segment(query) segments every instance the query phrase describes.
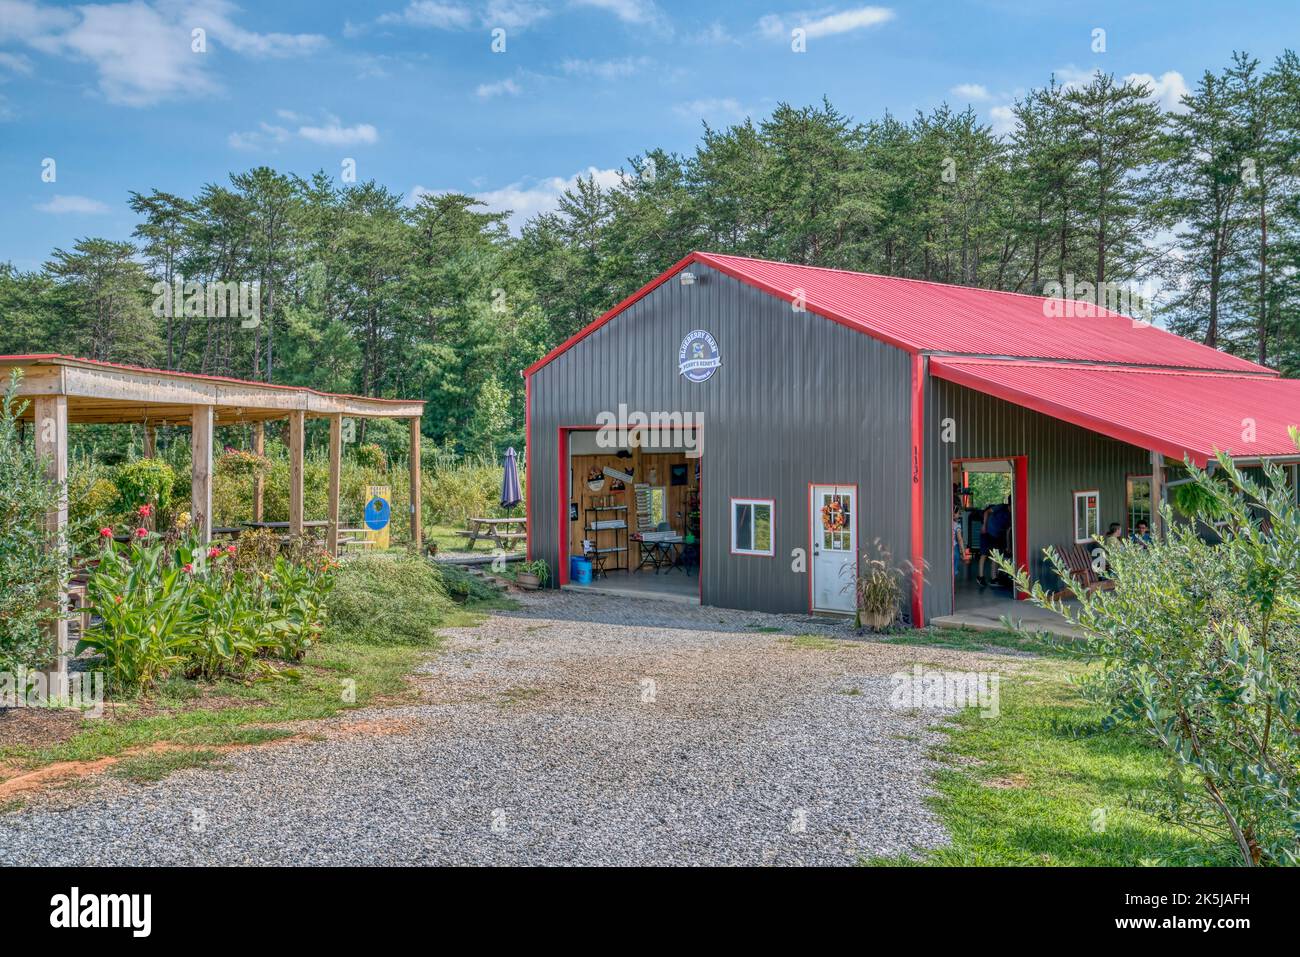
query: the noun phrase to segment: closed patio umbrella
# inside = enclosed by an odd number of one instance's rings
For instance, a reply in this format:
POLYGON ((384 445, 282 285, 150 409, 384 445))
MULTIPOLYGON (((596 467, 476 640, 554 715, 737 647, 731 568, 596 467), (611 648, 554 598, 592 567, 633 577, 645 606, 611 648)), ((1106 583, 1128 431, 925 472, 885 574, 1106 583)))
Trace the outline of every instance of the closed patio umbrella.
POLYGON ((517 465, 517 456, 513 447, 509 447, 505 452, 503 466, 503 476, 500 503, 501 507, 509 511, 520 504, 522 498, 517 465))

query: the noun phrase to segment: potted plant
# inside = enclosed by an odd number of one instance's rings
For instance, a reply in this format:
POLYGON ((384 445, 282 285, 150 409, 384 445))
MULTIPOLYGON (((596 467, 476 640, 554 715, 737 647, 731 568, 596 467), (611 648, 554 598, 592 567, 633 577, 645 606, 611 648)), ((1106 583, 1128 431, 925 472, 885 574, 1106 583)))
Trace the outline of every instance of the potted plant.
POLYGON ((880 559, 870 559, 865 562, 856 582, 856 627, 860 629, 864 627, 872 631, 880 631, 893 625, 898 617, 902 599, 902 591, 899 572, 880 559))
POLYGON ((516 584, 526 589, 535 590, 546 584, 549 576, 549 568, 545 560, 539 559, 522 563, 518 567, 515 577, 516 584))

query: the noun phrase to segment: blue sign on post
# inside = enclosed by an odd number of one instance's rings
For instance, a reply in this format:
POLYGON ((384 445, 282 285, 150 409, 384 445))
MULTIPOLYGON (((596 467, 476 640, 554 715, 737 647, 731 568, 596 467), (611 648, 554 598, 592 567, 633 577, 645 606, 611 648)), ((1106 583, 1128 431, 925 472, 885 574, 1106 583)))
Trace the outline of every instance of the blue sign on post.
POLYGON ((384 499, 376 496, 365 505, 364 520, 367 527, 375 531, 385 528, 389 524, 391 509, 389 503, 384 499))

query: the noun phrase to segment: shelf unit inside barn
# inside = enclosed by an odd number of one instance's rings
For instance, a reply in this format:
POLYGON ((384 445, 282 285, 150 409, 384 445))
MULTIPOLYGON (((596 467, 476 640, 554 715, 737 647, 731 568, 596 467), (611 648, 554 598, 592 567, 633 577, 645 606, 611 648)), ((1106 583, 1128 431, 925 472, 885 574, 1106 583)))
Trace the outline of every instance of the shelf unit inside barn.
POLYGON ((609 555, 613 558, 603 566, 605 570, 628 569, 628 528, 627 515, 628 507, 624 505, 609 505, 605 506, 589 506, 585 509, 584 526, 586 534, 592 545, 593 556, 609 555), (612 544, 608 544, 610 535, 613 539, 612 544))

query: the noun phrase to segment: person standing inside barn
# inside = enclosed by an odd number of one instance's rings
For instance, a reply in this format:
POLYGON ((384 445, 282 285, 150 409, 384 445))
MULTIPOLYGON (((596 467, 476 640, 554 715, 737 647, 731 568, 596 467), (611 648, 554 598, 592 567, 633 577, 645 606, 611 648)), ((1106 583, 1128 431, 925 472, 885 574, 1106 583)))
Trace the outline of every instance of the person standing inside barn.
POLYGON ((985 575, 985 563, 992 552, 996 551, 1004 555, 1009 555, 1008 542, 1012 519, 1009 497, 1006 502, 990 506, 984 513, 980 539, 980 559, 977 572, 977 582, 982 588, 988 584, 985 575))

